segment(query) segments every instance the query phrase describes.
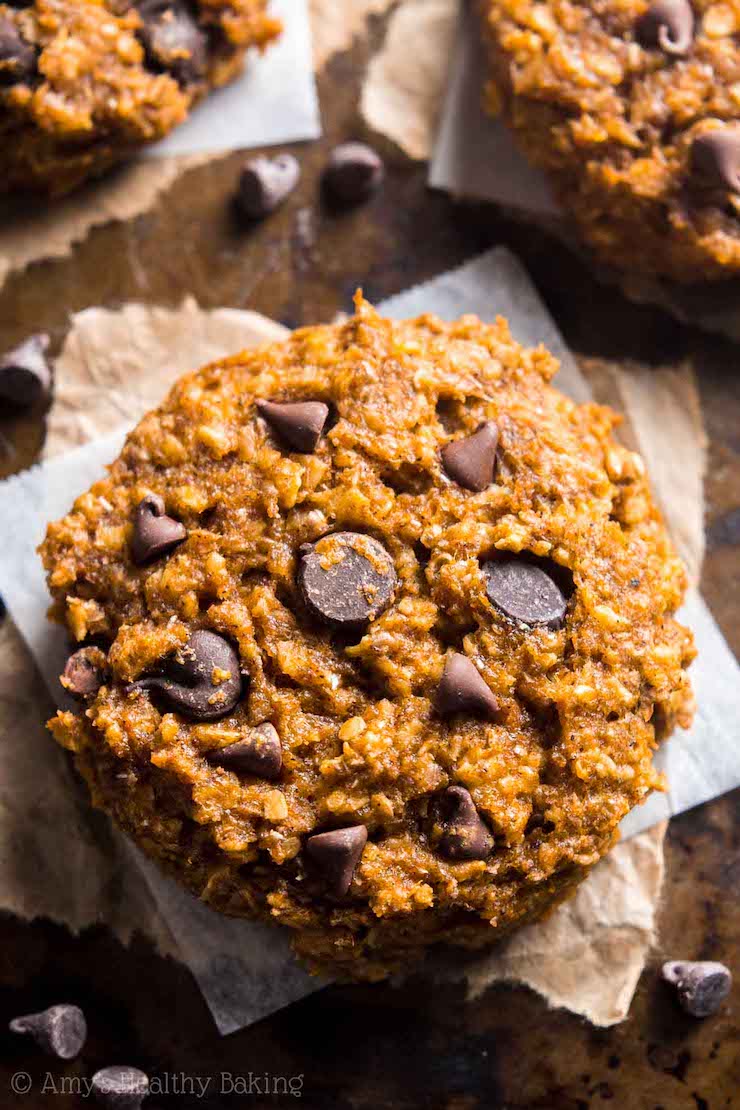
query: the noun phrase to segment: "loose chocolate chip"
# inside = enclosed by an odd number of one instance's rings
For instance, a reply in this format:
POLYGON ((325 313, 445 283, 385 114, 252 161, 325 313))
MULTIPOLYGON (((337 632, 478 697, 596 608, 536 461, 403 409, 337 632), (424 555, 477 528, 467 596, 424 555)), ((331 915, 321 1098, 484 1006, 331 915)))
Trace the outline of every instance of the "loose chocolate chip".
POLYGON ((104 653, 98 648, 92 647, 83 647, 74 652, 69 658, 60 679, 61 684, 70 695, 81 700, 87 700, 93 698, 105 681, 106 674, 104 653))
POLYGON ((699 188, 721 189, 740 194, 740 126, 728 126, 710 131, 697 136, 692 142, 690 150, 690 170, 693 183, 699 188))
POLYGON ((140 501, 136 508, 134 516, 134 529, 131 545, 131 553, 135 565, 142 565, 166 555, 187 538, 187 531, 181 523, 165 513, 165 502, 159 495, 149 494, 140 501))
POLYGON ((149 1079, 144 1072, 134 1067, 115 1065, 101 1069, 94 1074, 91 1083, 92 1094, 98 1102, 111 1110, 139 1110, 149 1091, 149 1079))
POLYGON ((482 570, 486 583, 486 593, 492 604, 506 617, 514 621, 529 625, 543 625, 551 629, 558 629, 563 624, 567 603, 566 598, 554 580, 542 567, 522 556, 503 556, 482 564, 482 570))
POLYGON ((480 425, 476 432, 469 436, 446 445, 441 452, 443 467, 451 479, 468 490, 480 492, 487 488, 493 481, 496 459, 496 450, 498 442, 498 428, 491 420, 480 425))
POLYGON ((159 672, 135 681, 128 689, 152 689, 158 692, 168 708, 190 719, 198 721, 215 720, 228 714, 238 702, 242 692, 242 678, 237 654, 228 641, 218 634, 205 630, 200 630, 193 633, 185 646, 164 661, 159 672))
POLYGON ((451 861, 480 860, 488 857, 494 846, 494 839, 479 815, 469 791, 460 785, 452 785, 443 791, 436 800, 436 816, 441 826, 441 834, 436 842, 440 855, 451 861))
POLYGON ((0 17, 0 85, 14 85, 28 80, 36 73, 36 51, 32 46, 23 40, 18 29, 10 19, 0 17))
POLYGON ((38 1013, 30 1014, 13 1019, 9 1024, 10 1032, 30 1035, 43 1051, 64 1060, 71 1060, 78 1056, 84 1046, 87 1035, 87 1026, 83 1011, 74 1005, 58 1004, 38 1013))
POLYGON ((142 24, 139 34, 150 63, 167 71, 182 85, 192 84, 203 78, 207 63, 207 37, 199 27, 186 5, 176 0, 144 0, 138 6, 142 24))
POLYGON ((260 156, 248 161, 244 167, 240 176, 237 194, 237 203, 244 216, 251 220, 261 219, 277 209, 286 199, 296 186, 300 177, 300 169, 297 161, 289 152, 273 157, 260 156))
POLYGON ((328 406, 322 402, 291 402, 281 403, 264 400, 257 400, 256 407, 276 435, 288 449, 303 453, 313 453, 317 447, 329 414, 328 406))
POLYGON ((326 884, 331 893, 339 898, 347 893, 367 840, 367 830, 363 824, 312 835, 306 841, 306 851, 310 859, 321 873, 326 884))
POLYGON ((45 356, 50 341, 48 335, 40 333, 30 337, 14 348, 0 356, 0 399, 7 400, 20 407, 27 407, 49 394, 52 377, 51 368, 45 356))
POLYGON ((333 625, 348 628, 357 628, 376 618, 391 602, 397 583, 397 576, 390 554, 378 541, 364 534, 338 531, 302 548, 298 573, 298 582, 307 605, 318 618, 333 625))
POLYGON ((499 703, 470 659, 457 652, 447 657, 437 692, 437 707, 442 716, 447 717, 459 713, 471 714, 493 720, 500 715, 499 703))
POLYGON ((648 47, 658 47, 666 54, 680 56, 687 54, 693 41, 694 31, 694 14, 689 0, 655 0, 636 23, 636 36, 641 45, 648 47))
POLYGON ((384 175, 384 169, 381 157, 370 147, 360 142, 349 142, 337 146, 331 154, 324 175, 324 186, 332 200, 348 206, 361 203, 369 198, 381 185, 384 175))
POLYGON ((206 758, 211 762, 239 774, 251 774, 267 780, 274 781, 279 777, 282 766, 282 750, 279 735, 271 723, 267 722, 250 730, 245 738, 221 748, 206 753, 206 758))
POLYGON ((662 976, 665 981, 675 987, 679 1003, 688 1014, 697 1017, 706 1017, 716 1013, 720 1006, 731 990, 732 976, 728 968, 720 963, 708 961, 669 961, 662 966, 662 976))

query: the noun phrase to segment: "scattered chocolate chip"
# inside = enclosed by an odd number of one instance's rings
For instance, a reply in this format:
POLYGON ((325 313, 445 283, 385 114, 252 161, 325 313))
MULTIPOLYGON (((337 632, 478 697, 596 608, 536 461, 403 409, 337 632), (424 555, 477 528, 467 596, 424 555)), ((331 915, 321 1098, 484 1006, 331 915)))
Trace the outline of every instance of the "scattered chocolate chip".
POLYGON ((361 203, 369 198, 381 185, 384 175, 383 163, 379 155, 368 145, 357 142, 349 142, 337 146, 331 154, 323 178, 325 188, 333 200, 347 206, 361 203))
POLYGON ((697 187, 727 190, 736 193, 740 193, 740 126, 729 126, 709 131, 695 137, 690 147, 690 171, 693 182, 697 187))
POLYGON ((228 641, 218 634, 205 630, 193 632, 186 646, 164 660, 159 672, 134 681, 128 689, 152 689, 157 691, 169 709, 195 721, 215 720, 228 714, 239 701, 242 691, 242 677, 237 653, 228 641), (214 672, 220 672, 214 682, 214 672))
POLYGON ((706 1017, 716 1013, 720 1006, 731 990, 732 978, 730 970, 723 964, 709 961, 669 961, 662 966, 662 978, 675 988, 680 1005, 689 1014, 695 1017, 706 1017))
POLYGON ((137 6, 143 23, 139 33, 150 63, 167 71, 182 85, 192 84, 203 78, 207 63, 207 38, 186 6, 178 0, 144 0, 137 6))
POLYGON ((481 565, 486 584, 486 594, 493 605, 506 617, 514 621, 529 625, 543 625, 551 629, 561 628, 565 615, 567 600, 554 580, 542 567, 522 556, 502 556, 481 565))
POLYGON ((321 873, 330 892, 339 898, 347 893, 367 840, 367 830, 363 824, 312 835, 306 840, 306 853, 321 873))
POLYGON ((91 1083, 91 1091, 98 1102, 111 1110, 139 1110, 149 1091, 149 1079, 144 1072, 134 1067, 115 1065, 101 1069, 94 1074, 91 1083))
POLYGON ((0 85, 13 85, 26 81, 36 73, 36 50, 22 38, 15 24, 10 19, 0 17, 0 85))
POLYGON ((143 565, 168 554, 187 538, 187 531, 181 523, 166 514, 164 500, 158 494, 149 494, 142 499, 137 506, 134 515, 134 529, 131 545, 131 553, 135 565, 143 565))
POLYGON ((391 556, 378 541, 364 534, 349 532, 339 532, 331 534, 301 548, 298 575, 298 582, 307 605, 318 618, 330 624, 347 628, 359 627, 376 618, 391 602, 397 583, 397 576, 391 556))
POLYGON ((104 653, 97 647, 83 647, 74 652, 68 659, 60 679, 61 684, 70 695, 81 700, 87 700, 93 698, 105 681, 106 675, 106 662, 104 653))
POLYGON ((468 490, 480 492, 487 488, 493 481, 496 459, 496 450, 498 442, 498 428, 494 422, 488 421, 481 424, 475 433, 462 439, 451 442, 442 449, 441 455, 443 467, 451 479, 468 490))
POLYGON ((641 45, 648 47, 657 47, 667 54, 675 56, 682 56, 688 53, 694 38, 694 14, 689 0, 655 0, 636 23, 636 36, 641 45))
POLYGON ((45 356, 50 341, 48 335, 41 333, 30 337, 14 348, 0 356, 0 399, 9 401, 20 407, 27 407, 49 394, 52 377, 51 368, 45 356))
POLYGON ((38 1013, 30 1014, 13 1019, 8 1025, 11 1032, 30 1035, 44 1052, 65 1060, 77 1058, 85 1043, 87 1035, 87 1026, 83 1011, 76 1006, 68 1004, 58 1004, 38 1013))
POLYGON ((447 657, 438 688, 436 701, 438 710, 444 718, 459 713, 471 714, 493 720, 500 716, 500 707, 496 698, 470 659, 458 652, 447 657))
POLYGON ((489 856, 494 846, 494 839, 479 815, 469 791, 460 785, 452 785, 446 789, 437 797, 435 807, 437 820, 442 827, 436 839, 439 854, 450 861, 481 860, 489 856))
POLYGON ((271 723, 267 722, 249 730, 245 738, 221 748, 209 751, 205 754, 208 761, 239 774, 250 774, 273 782, 279 777, 282 766, 282 750, 279 735, 271 723))
POLYGON ((256 408, 285 447, 301 453, 313 453, 317 447, 329 414, 328 406, 322 402, 311 401, 305 402, 273 402, 265 400, 256 400, 256 408))
POLYGON ((286 199, 296 186, 300 177, 300 169, 297 161, 289 152, 272 157, 262 156, 251 159, 246 163, 240 175, 237 194, 237 203, 244 216, 251 220, 261 219, 277 209, 286 199))

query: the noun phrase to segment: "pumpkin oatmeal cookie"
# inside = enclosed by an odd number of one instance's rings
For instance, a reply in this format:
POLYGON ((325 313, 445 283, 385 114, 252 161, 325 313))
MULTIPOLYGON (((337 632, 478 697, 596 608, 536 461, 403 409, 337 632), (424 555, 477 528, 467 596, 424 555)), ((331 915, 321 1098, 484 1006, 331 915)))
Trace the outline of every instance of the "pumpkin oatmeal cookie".
POLYGON ((251 46, 263 50, 279 33, 281 24, 267 13, 268 0, 141 0, 135 4, 122 0, 18 0, 0 6, 0 135, 3 149, 0 191, 27 189, 62 195, 89 178, 132 156, 140 147, 159 140, 186 118, 192 106, 212 89, 233 79, 242 69, 245 53, 251 46))
POLYGON ((691 634, 674 620, 686 579, 651 497, 641 459, 613 440, 614 413, 594 404, 576 405, 548 384, 558 365, 546 349, 522 349, 502 318, 489 327, 470 315, 450 325, 431 315, 400 323, 382 319, 358 295, 355 316, 342 325, 299 329, 289 340, 217 362, 181 379, 160 408, 143 418, 106 476, 77 500, 68 516, 50 526, 41 551, 54 601, 52 615, 68 627, 74 647, 61 682, 80 701, 49 723, 56 740, 72 752, 94 798, 147 853, 213 907, 228 914, 279 922, 294 930, 294 947, 311 967, 349 978, 381 978, 439 941, 476 948, 537 917, 568 894, 616 840, 619 820, 661 783, 651 755, 674 726, 689 723, 693 704, 685 668, 694 655, 691 634))
POLYGON ((556 195, 581 234, 602 262, 626 271, 639 271, 687 283, 734 277, 740 270, 740 2, 731 0, 478 0, 492 69, 485 98, 491 114, 503 112, 528 158, 548 174, 556 195))

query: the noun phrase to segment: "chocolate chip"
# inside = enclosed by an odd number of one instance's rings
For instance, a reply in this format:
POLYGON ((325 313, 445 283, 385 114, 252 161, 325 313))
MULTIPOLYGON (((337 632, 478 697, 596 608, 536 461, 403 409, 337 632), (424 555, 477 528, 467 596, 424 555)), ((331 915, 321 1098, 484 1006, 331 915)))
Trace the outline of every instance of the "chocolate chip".
POLYGON ((144 1072, 134 1067, 114 1065, 102 1069, 95 1073, 91 1081, 91 1092, 98 1102, 111 1110, 139 1110, 149 1091, 149 1079, 144 1072))
POLYGON ((76 1006, 68 1004, 58 1004, 38 1013, 30 1014, 13 1019, 8 1025, 11 1032, 30 1035, 43 1051, 64 1060, 71 1060, 78 1056, 84 1046, 87 1035, 87 1026, 83 1011, 76 1006))
POLYGON ((87 700, 93 698, 104 683, 106 677, 105 654, 97 647, 83 647, 74 652, 69 658, 60 679, 61 684, 70 695, 81 700, 87 700))
POLYGON ((721 189, 740 194, 740 126, 729 126, 722 128, 718 128, 695 137, 690 147, 690 170, 693 183, 700 188, 721 189))
POLYGON ((490 601, 503 615, 511 620, 532 626, 542 625, 554 630, 561 627, 565 616, 567 600, 553 578, 539 565, 522 556, 511 556, 507 555, 484 563, 481 568, 486 582, 486 593, 490 601))
POLYGON ((45 356, 50 341, 48 335, 40 333, 30 337, 14 348, 0 356, 0 398, 21 407, 27 407, 48 395, 52 378, 51 368, 45 356))
POLYGON ((248 161, 240 175, 237 194, 237 203, 244 216, 251 220, 262 219, 280 206, 297 185, 300 177, 300 169, 297 161, 289 152, 274 157, 260 156, 248 161))
POLYGON ((695 1017, 706 1017, 716 1013, 720 1006, 731 990, 732 978, 730 970, 723 964, 709 961, 669 961, 662 966, 662 976, 665 981, 675 987, 679 1003, 686 1012, 695 1017))
POLYGON ((364 534, 338 531, 302 548, 298 573, 298 582, 307 605, 318 618, 331 624, 346 628, 359 627, 376 618, 391 602, 397 583, 397 576, 390 554, 378 541, 364 534))
POLYGON ((687 54, 693 41, 694 31, 694 14, 689 0, 655 0, 636 23, 636 36, 641 45, 648 47, 659 47, 666 55, 681 56, 687 54))
POLYGON ((263 400, 256 400, 256 407, 280 441, 291 450, 303 453, 313 453, 317 447, 329 414, 328 406, 322 402, 311 401, 305 402, 290 402, 282 403, 263 400))
POLYGON ((325 188, 332 200, 348 206, 361 203, 370 197, 381 185, 384 175, 384 169, 381 157, 370 147, 360 142, 349 142, 337 146, 331 154, 323 178, 325 188))
POLYGON ((267 722, 249 730, 245 738, 221 748, 206 752, 207 760, 238 774, 248 774, 272 781, 279 777, 282 766, 282 750, 279 735, 271 723, 267 722))
POLYGON ((139 34, 150 62, 156 67, 160 67, 168 72, 182 85, 193 84, 204 77, 207 63, 207 37, 200 28, 186 5, 175 0, 144 0, 138 6, 142 22, 139 34))
POLYGON ((36 50, 22 38, 16 26, 10 19, 0 17, 0 85, 14 85, 28 80, 36 73, 36 50))
POLYGON ((343 896, 349 890, 355 870, 360 859, 367 840, 367 830, 363 824, 312 835, 308 838, 306 844, 306 852, 313 863, 322 874, 324 881, 331 893, 338 897, 343 896))
POLYGON ((494 848, 494 839, 479 815, 469 791, 460 785, 452 785, 446 789, 437 797, 435 807, 435 822, 441 826, 441 830, 433 830, 432 837, 441 856, 451 861, 478 860, 486 859, 494 848))
POLYGON ((498 442, 498 428, 491 420, 481 424, 475 433, 462 439, 451 442, 444 447, 441 453, 443 467, 451 479, 468 490, 480 492, 487 488, 493 481, 496 459, 496 450, 498 442))
POLYGON ((193 633, 185 646, 164 661, 159 672, 133 682, 128 689, 152 689, 158 692, 168 709, 180 713, 187 718, 198 721, 215 720, 228 714, 239 701, 242 691, 242 677, 237 653, 228 641, 218 634, 205 630, 200 630, 193 633), (221 672, 214 682, 214 671, 221 672))
POLYGON ((458 652, 447 656, 437 692, 436 704, 441 715, 447 717, 459 713, 465 713, 483 717, 492 720, 500 716, 500 707, 496 698, 470 659, 458 652))
POLYGON ((131 545, 131 554, 135 565, 143 565, 168 554, 187 538, 187 531, 181 523, 166 514, 164 500, 158 494, 149 494, 142 499, 137 506, 134 515, 134 529, 131 545))

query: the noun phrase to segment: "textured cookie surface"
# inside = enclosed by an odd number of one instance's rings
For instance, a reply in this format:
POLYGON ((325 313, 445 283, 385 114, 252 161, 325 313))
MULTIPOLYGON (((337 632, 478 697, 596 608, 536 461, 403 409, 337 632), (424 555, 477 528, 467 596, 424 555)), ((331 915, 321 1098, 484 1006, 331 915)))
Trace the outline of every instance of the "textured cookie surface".
POLYGON ((684 591, 684 574, 652 501, 641 460, 612 439, 613 413, 596 405, 577 406, 548 384, 558 364, 544 349, 521 349, 502 320, 488 327, 471 316, 449 325, 432 316, 392 324, 359 299, 356 316, 343 325, 300 329, 286 342, 239 355, 182 378, 161 407, 143 419, 108 472, 49 532, 41 549, 58 619, 66 623, 77 650, 64 682, 84 700, 50 722, 56 740, 72 751, 94 797, 145 850, 216 909, 291 925, 296 947, 310 965, 351 977, 380 977, 437 940, 475 947, 490 942, 563 898, 615 840, 617 823, 659 782, 650 760, 657 742, 692 713, 686 666, 694 654, 690 634, 672 618, 684 591))
POLYGON ((740 272, 740 4, 735 0, 595 0, 479 0, 493 76, 486 89, 487 106, 495 115, 502 109, 529 159, 548 172, 559 201, 602 261, 622 269, 662 275, 685 283, 730 277, 740 272))
POLYGON ((240 70, 248 47, 264 48, 280 32, 280 24, 267 13, 268 0, 141 0, 137 5, 120 0, 34 0, 29 5, 20 0, 16 5, 0 5, 0 133, 3 151, 1 191, 31 188, 59 195, 132 155, 139 148, 163 137, 186 118, 190 108, 212 88, 231 80, 240 70))

